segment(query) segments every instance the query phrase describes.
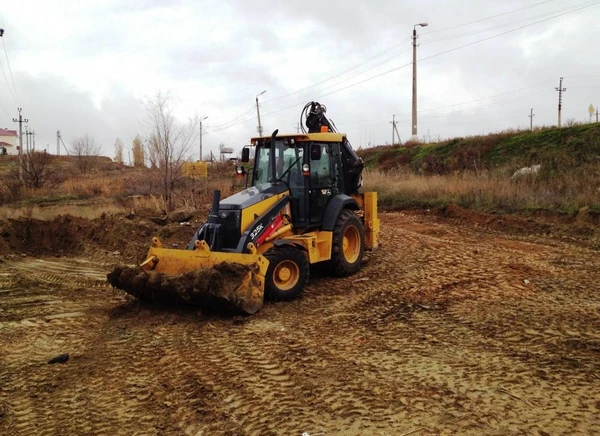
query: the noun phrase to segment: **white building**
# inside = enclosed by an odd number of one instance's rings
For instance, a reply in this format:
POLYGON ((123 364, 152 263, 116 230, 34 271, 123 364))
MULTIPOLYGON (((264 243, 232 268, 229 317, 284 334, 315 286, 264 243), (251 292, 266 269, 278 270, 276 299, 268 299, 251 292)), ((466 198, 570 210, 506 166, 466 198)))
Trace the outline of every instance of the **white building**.
POLYGON ((0 128, 0 153, 2 153, 2 147, 6 150, 6 154, 11 155, 18 155, 17 134, 17 130, 12 130, 4 129, 0 128))

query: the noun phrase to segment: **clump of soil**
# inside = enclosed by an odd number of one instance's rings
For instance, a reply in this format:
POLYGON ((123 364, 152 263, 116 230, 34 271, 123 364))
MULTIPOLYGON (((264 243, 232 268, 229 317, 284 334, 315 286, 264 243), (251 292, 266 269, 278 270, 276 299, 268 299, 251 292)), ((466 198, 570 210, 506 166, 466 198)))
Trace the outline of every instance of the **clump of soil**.
POLYGON ((253 277, 250 284, 255 286, 240 286, 252 271, 251 267, 235 263, 222 263, 209 268, 189 272, 177 275, 173 275, 143 270, 138 267, 117 266, 107 276, 108 282, 113 286, 137 298, 167 304, 182 303, 199 306, 213 310, 229 312, 241 312, 252 314, 258 311, 263 305, 263 293, 253 277))

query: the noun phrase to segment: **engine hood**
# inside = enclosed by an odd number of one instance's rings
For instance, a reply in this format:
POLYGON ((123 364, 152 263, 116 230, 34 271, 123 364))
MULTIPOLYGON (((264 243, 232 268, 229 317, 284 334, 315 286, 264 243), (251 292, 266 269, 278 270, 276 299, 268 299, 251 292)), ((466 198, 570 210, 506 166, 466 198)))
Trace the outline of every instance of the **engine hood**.
POLYGON ((219 210, 242 210, 252 206, 275 195, 281 194, 288 190, 288 187, 283 183, 278 183, 274 184, 268 183, 260 187, 251 187, 224 199, 219 202, 219 210))

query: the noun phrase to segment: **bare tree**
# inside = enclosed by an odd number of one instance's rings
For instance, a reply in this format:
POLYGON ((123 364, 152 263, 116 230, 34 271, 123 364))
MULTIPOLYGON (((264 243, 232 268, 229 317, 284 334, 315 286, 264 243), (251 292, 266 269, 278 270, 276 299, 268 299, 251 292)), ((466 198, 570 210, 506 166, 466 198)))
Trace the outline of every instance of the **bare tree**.
POLYGON ((28 188, 39 189, 43 187, 56 187, 61 181, 56 167, 54 164, 54 157, 46 152, 47 151, 41 152, 34 151, 27 154, 27 165, 23 166, 23 176, 24 183, 28 188))
POLYGON ((81 173, 90 173, 93 168, 95 161, 95 157, 99 155, 101 150, 100 146, 96 143, 95 139, 87 134, 82 137, 76 138, 71 145, 71 155, 76 157, 77 164, 81 173))
POLYGON ((137 134, 133 141, 132 150, 134 163, 134 167, 144 167, 144 153, 142 139, 137 134))
POLYGON ((150 163, 151 168, 156 178, 160 179, 165 211, 171 211, 174 206, 173 191, 182 183, 182 165, 191 154, 191 148, 197 138, 199 130, 199 120, 197 116, 184 123, 178 122, 174 115, 174 103, 171 97, 167 94, 158 93, 153 99, 149 99, 145 103, 150 131, 147 138, 148 149, 146 155, 150 163))
POLYGON ((124 147, 123 143, 120 138, 117 138, 115 142, 115 156, 114 161, 120 164, 124 163, 123 162, 123 151, 124 147))
POLYGON ((146 146, 144 155, 147 156, 151 169, 157 169, 160 164, 161 160, 161 149, 160 144, 158 138, 155 133, 152 133, 149 138, 145 140, 146 146))

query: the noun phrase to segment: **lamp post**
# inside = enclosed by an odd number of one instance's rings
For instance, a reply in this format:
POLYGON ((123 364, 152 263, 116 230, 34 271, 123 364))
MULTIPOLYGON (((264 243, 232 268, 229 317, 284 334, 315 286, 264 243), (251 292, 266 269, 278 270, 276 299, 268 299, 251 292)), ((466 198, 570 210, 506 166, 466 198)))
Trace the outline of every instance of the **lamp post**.
POLYGON ((205 116, 200 119, 199 124, 199 160, 201 163, 202 159, 202 148, 203 142, 202 144, 203 138, 203 129, 202 124, 203 120, 207 119, 208 117, 209 116, 205 116))
POLYGON ((256 106, 258 122, 258 131, 259 137, 262 137, 263 135, 263 131, 261 123, 259 107, 258 97, 263 94, 266 93, 266 90, 264 90, 256 96, 256 106))
POLYGON ((422 23, 418 23, 413 26, 412 44, 413 46, 413 69, 412 92, 412 139, 415 140, 418 138, 417 133, 417 67, 416 62, 417 54, 417 36, 416 27, 419 26, 424 27, 428 26, 428 23, 424 22, 422 23))

